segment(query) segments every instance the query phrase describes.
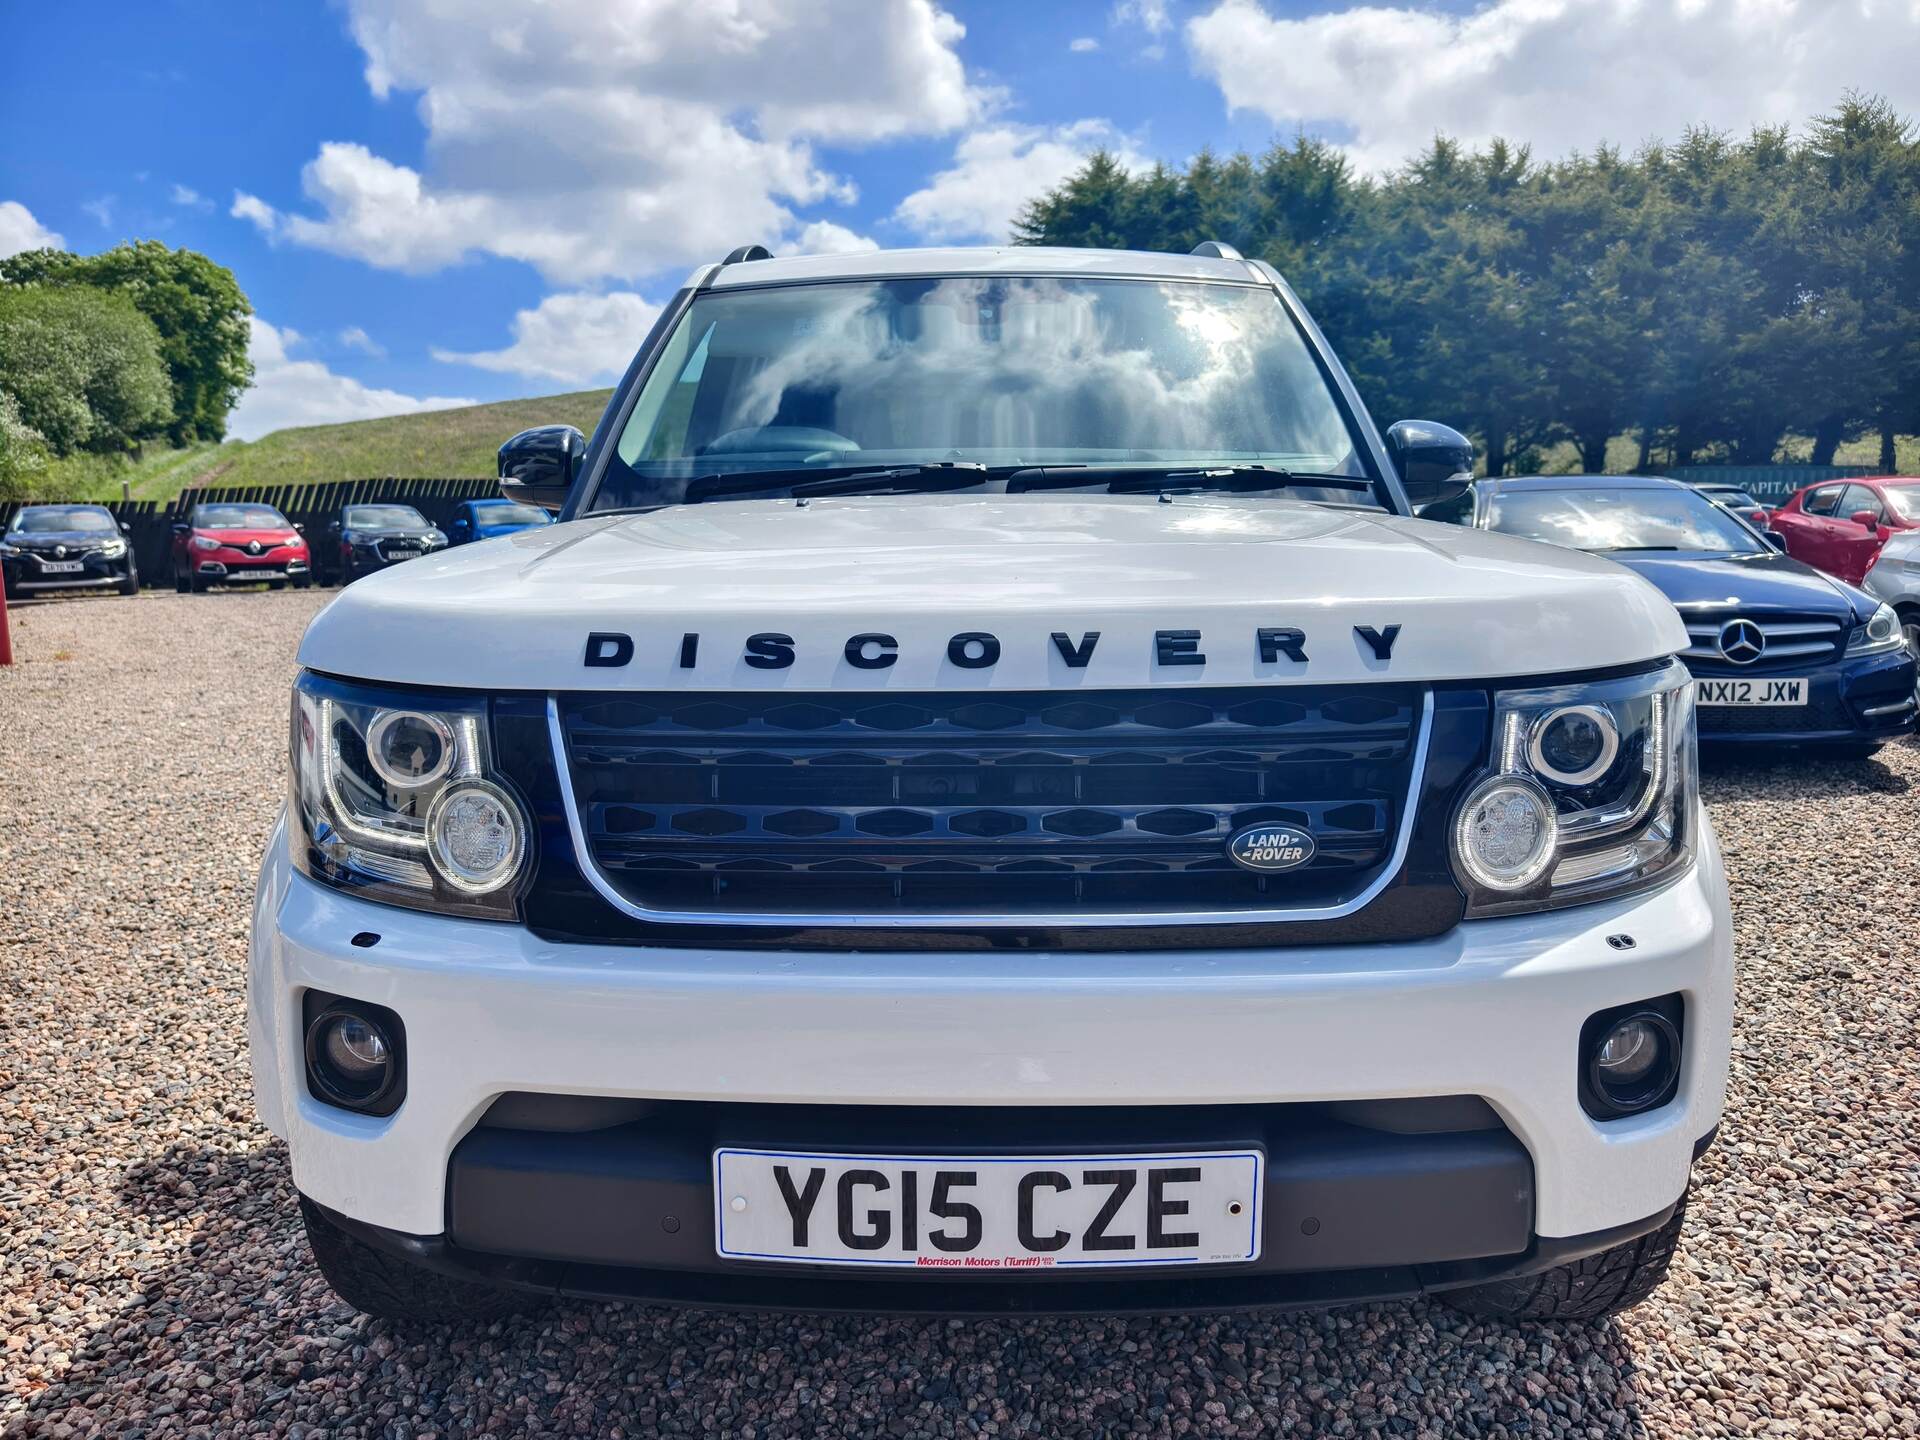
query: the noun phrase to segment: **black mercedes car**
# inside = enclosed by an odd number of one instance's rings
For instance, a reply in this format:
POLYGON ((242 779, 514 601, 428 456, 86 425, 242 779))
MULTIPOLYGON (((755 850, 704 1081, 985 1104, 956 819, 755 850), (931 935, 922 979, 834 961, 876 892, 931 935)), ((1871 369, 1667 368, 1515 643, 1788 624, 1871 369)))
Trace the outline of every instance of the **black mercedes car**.
POLYGON ((324 556, 323 579, 344 585, 365 575, 446 547, 449 538, 411 506, 387 503, 344 505, 338 518, 328 523, 326 539, 316 549, 316 561, 324 556))
POLYGON ((9 599, 65 590, 112 589, 128 596, 137 593, 140 583, 135 559, 123 526, 103 506, 82 504, 46 504, 22 506, 0 534, 0 572, 9 599))
POLYGON ((1777 536, 1757 530, 1689 485, 1660 478, 1576 476, 1481 480, 1467 496, 1429 519, 1444 519, 1605 555, 1642 575, 1665 593, 1684 619, 1691 643, 1682 657, 1697 680, 1698 734, 1702 741, 1838 746, 1864 754, 1916 729, 1915 659, 1908 653, 1899 617, 1889 605, 1783 554, 1777 536))

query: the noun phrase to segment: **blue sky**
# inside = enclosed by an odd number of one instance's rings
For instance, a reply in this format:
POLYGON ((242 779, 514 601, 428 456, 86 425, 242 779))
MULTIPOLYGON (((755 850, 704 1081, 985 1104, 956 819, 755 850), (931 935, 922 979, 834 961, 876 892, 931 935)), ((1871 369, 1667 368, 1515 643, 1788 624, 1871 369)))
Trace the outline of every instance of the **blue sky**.
POLYGON ((0 254, 55 238, 81 253, 146 236, 203 251, 234 270, 255 306, 254 356, 261 380, 235 417, 236 433, 607 383, 690 266, 750 239, 790 251, 1000 240, 1014 207, 1104 145, 1135 165, 1249 147, 1301 129, 1342 143, 1362 170, 1386 170, 1441 130, 1474 142, 1505 133, 1553 154, 1611 139, 1628 145, 1693 124, 1800 123, 1854 85, 1920 110, 1920 24, 1913 7, 1865 0, 1585 0, 1357 6, 1325 0, 977 0, 547 0, 370 0, 252 5, 193 0, 97 5, 0 0, 0 45, 9 56, 0 101, 0 254))

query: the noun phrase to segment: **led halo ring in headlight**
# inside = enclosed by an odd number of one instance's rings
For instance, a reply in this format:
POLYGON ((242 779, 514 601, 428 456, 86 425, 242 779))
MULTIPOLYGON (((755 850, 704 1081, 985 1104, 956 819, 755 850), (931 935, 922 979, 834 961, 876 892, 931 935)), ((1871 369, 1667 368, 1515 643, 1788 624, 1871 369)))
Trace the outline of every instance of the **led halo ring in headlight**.
POLYGON ((518 876, 527 851, 527 826, 520 806, 502 786, 478 778, 457 781, 437 794, 426 815, 428 851, 438 875, 450 886, 472 896, 492 893, 511 883, 518 876))
POLYGON ((438 715, 408 710, 382 710, 373 717, 366 732, 367 760, 378 775, 390 784, 405 789, 426 787, 443 779, 451 770, 456 754, 456 740, 452 727, 438 715))
POLYGON ((1612 714, 1602 705, 1578 704, 1552 709, 1532 724, 1526 755, 1535 773, 1569 787, 1589 784, 1607 774, 1620 750, 1619 732, 1612 714))
POLYGON ((1475 884, 1496 892, 1517 892, 1540 881, 1555 861, 1557 845, 1557 813, 1552 799, 1538 782, 1521 775, 1499 774, 1486 777, 1469 792, 1458 811, 1453 827, 1454 855, 1475 884))

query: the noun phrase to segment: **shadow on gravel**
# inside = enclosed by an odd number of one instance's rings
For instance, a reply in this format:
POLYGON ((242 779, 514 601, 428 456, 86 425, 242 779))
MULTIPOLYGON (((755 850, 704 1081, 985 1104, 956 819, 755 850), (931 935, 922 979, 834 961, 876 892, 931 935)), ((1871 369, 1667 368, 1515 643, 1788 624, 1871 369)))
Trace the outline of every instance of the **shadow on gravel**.
POLYGON ((558 1304, 483 1327, 398 1327, 364 1318, 335 1299, 314 1270, 297 1217, 284 1149, 276 1142, 240 1152, 180 1147, 125 1174, 120 1196, 127 1213, 100 1223, 117 1238, 71 1281, 107 1318, 5 1431, 9 1437, 105 1433, 129 1436, 261 1433, 423 1439, 429 1435, 973 1435, 990 1420, 1001 1435, 1341 1433, 1446 1437, 1504 1434, 1645 1435, 1630 1348, 1617 1326, 1487 1326, 1425 1302, 1292 1314, 1110 1320, 920 1321, 682 1311, 619 1305, 558 1304))
POLYGON ((1721 786, 1760 781, 1781 782, 1793 791, 1830 793, 1852 789, 1877 793, 1906 794, 1913 788, 1910 781, 1879 756, 1865 757, 1826 753, 1818 749, 1758 748, 1733 750, 1705 747, 1700 751, 1702 780, 1710 789, 1709 799, 1742 799, 1737 789, 1719 793, 1721 786))

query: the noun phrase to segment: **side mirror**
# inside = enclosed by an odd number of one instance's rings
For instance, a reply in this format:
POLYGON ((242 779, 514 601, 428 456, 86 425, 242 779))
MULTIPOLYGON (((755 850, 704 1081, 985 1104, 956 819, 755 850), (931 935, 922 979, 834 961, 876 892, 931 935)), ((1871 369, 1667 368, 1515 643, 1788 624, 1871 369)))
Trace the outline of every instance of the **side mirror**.
POLYGON ((503 498, 557 512, 564 506, 580 467, 587 443, 581 431, 569 424, 533 428, 519 433, 498 449, 499 488, 503 498))
POLYGON ((1473 449, 1470 441, 1457 431, 1431 421, 1404 420, 1391 426, 1386 436, 1388 450, 1398 468, 1407 497, 1415 510, 1460 497, 1470 488, 1473 476, 1473 449))
POLYGON ((1762 532, 1765 540, 1773 549, 1785 554, 1787 550, 1787 540, 1784 534, 1774 529, 1767 529, 1762 532))
POLYGON ((1852 513, 1850 517, 1853 523, 1861 526, 1870 532, 1877 531, 1879 521, 1872 511, 1861 510, 1852 513))
POLYGON ((178 535, 186 534, 190 528, 188 524, 184 522, 174 522, 170 527, 173 534, 178 535))
POLYGON ((298 533, 304 534, 306 528, 303 522, 294 522, 292 526, 293 530, 298 533))
POLYGON ((337 532, 341 530, 342 526, 338 519, 329 522, 327 529, 330 532, 337 532))
POLYGON ((118 522, 118 527, 122 533, 130 535, 132 531, 130 523, 123 520, 118 522))

